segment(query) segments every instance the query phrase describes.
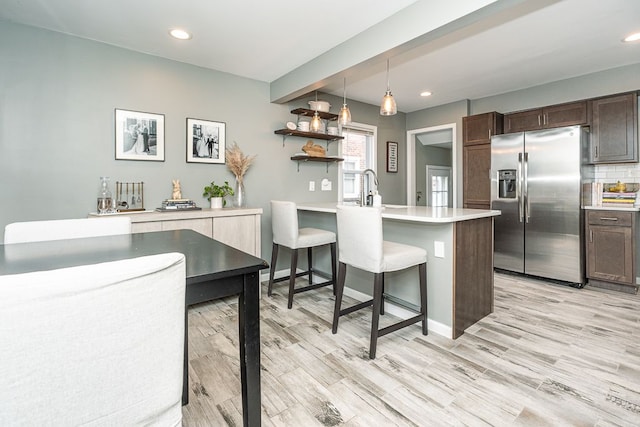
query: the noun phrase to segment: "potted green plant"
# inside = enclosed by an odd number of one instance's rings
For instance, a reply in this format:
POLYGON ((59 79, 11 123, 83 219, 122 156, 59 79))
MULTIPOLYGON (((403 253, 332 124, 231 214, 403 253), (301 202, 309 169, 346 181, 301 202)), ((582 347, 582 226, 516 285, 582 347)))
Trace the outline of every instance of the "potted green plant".
POLYGON ((228 181, 224 181, 224 185, 217 185, 213 180, 210 185, 205 186, 203 192, 203 197, 207 197, 210 202, 212 208, 223 208, 226 204, 225 196, 234 194, 233 189, 229 185, 228 181))

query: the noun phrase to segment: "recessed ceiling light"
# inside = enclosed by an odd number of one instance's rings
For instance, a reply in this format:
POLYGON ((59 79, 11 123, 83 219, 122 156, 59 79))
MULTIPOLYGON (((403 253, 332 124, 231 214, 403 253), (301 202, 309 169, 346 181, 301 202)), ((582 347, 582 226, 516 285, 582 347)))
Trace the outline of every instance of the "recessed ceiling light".
POLYGON ((188 40, 192 38, 192 34, 188 32, 180 29, 170 29, 169 34, 173 37, 177 39, 184 40, 188 40))
POLYGON ((420 93, 420 96, 425 97, 427 97, 432 95, 432 93, 428 91, 425 91, 420 93))
POLYGON ((640 32, 638 32, 633 34, 632 34, 623 39, 624 42, 631 42, 640 40, 640 32))

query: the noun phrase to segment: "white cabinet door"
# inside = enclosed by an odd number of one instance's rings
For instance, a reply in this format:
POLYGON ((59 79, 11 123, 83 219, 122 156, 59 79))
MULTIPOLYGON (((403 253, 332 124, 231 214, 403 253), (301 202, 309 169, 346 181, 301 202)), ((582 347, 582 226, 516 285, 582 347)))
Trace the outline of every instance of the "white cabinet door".
POLYGON ((208 237, 212 237, 212 222, 211 218, 199 218, 195 219, 173 220, 162 221, 162 231, 174 230, 181 229, 190 229, 195 231, 208 237))
POLYGON ((213 219, 213 238, 230 246, 258 257, 260 256, 260 215, 247 215, 245 216, 217 217, 213 219))

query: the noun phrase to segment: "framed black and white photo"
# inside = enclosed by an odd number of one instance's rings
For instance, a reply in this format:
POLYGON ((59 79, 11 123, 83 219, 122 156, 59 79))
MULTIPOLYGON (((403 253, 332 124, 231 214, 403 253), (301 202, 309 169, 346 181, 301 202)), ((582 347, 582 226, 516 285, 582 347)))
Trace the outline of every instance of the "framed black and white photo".
POLYGON ((115 159, 122 160, 165 161, 165 154, 164 115, 144 112, 116 109, 115 112, 115 159))
POLYGON ((386 171, 389 172, 394 173, 398 172, 398 142, 387 141, 387 164, 386 171))
POLYGON ((225 164, 225 155, 226 127, 225 123, 191 118, 187 118, 187 135, 186 140, 187 162, 196 163, 200 163, 225 164))

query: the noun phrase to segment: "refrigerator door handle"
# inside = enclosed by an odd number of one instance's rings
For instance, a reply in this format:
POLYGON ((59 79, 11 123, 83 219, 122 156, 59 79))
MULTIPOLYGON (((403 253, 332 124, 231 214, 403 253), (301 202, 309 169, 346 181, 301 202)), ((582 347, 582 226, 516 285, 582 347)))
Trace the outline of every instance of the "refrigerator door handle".
POLYGON ((523 177, 522 173, 523 159, 523 154, 521 151, 518 155, 518 169, 517 173, 516 194, 518 208, 518 212, 519 222, 523 222, 523 196, 522 189, 523 177))
POLYGON ((528 154, 526 151, 524 154, 524 165, 523 169, 524 173, 523 182, 524 197, 523 206, 525 210, 525 222, 529 224, 530 214, 530 203, 528 195, 528 154))

